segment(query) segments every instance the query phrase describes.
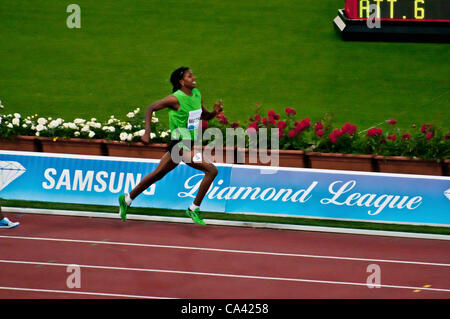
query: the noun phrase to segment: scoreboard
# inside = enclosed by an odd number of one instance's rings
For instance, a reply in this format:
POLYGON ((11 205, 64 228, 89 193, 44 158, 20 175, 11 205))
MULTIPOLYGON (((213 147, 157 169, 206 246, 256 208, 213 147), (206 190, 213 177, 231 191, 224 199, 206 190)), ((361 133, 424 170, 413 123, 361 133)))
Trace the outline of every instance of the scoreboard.
POLYGON ((373 13, 382 20, 401 21, 443 21, 450 22, 450 0, 347 0, 345 3, 345 12, 350 19, 367 19, 370 15, 370 5, 374 6, 376 9, 373 13))
POLYGON ((345 8, 338 11, 338 15, 334 20, 334 24, 336 29, 341 35, 344 40, 380 40, 415 41, 424 42, 428 41, 437 42, 450 42, 450 0, 345 0, 345 8))

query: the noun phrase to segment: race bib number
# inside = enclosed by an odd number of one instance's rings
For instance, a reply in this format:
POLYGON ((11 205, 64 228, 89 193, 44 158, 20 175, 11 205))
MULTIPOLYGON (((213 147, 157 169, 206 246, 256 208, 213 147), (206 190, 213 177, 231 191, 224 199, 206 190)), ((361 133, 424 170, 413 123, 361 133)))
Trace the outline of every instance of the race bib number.
POLYGON ((188 125, 188 129, 190 130, 194 130, 198 128, 200 122, 200 118, 202 113, 202 111, 200 108, 199 110, 191 111, 189 112, 188 125))

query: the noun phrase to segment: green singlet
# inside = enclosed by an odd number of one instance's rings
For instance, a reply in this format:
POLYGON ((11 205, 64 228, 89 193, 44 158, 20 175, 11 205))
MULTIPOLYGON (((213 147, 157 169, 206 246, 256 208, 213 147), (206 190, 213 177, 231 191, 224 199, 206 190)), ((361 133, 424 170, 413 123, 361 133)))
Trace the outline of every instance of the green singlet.
POLYGON ((168 113, 169 117, 169 124, 171 132, 172 140, 196 140, 198 133, 198 127, 200 123, 200 118, 202 113, 201 96, 199 89, 194 88, 192 91, 192 96, 187 95, 182 90, 178 90, 171 95, 175 96, 178 100, 180 107, 178 111, 169 109, 168 113))

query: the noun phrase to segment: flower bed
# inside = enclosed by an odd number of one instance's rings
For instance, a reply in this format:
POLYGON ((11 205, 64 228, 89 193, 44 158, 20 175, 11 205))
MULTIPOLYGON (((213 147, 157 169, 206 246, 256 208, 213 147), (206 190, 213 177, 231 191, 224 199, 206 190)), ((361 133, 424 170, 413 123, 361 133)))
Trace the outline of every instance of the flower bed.
MULTIPOLYGON (((426 167, 421 174, 448 175, 448 163, 450 156, 450 133, 445 134, 437 127, 431 124, 412 125, 409 130, 399 129, 396 125, 396 120, 391 119, 380 125, 362 131, 349 122, 336 127, 330 114, 317 121, 313 121, 309 118, 296 119, 296 110, 286 107, 284 114, 278 114, 271 109, 264 115, 257 109, 254 115, 244 124, 229 121, 223 112, 210 121, 203 121, 201 126, 203 130, 213 126, 222 133, 225 153, 222 160, 217 156, 217 162, 224 162, 227 154, 234 159, 235 164, 241 158, 245 164, 266 165, 258 157, 255 163, 250 162, 249 148, 258 146, 258 152, 266 153, 260 150, 274 147, 279 157, 279 166, 302 167, 407 173, 415 173, 421 170, 407 169, 405 163, 409 161, 418 167, 426 167), (231 132, 242 143, 230 148, 226 146, 226 137, 231 132), (266 137, 265 142, 261 144, 262 135, 266 137), (400 165, 396 168, 392 166, 393 162, 400 165)), ((152 117, 151 145, 145 145, 139 142, 145 131, 145 124, 141 110, 137 108, 127 113, 125 119, 117 119, 113 115, 102 123, 93 117, 89 120, 77 118, 69 122, 59 118, 55 119, 39 117, 37 114, 23 118, 19 113, 0 116, 0 149, 54 152, 101 155, 161 158, 170 139, 170 131, 159 123, 158 118, 152 117), (69 150, 69 145, 78 143, 78 149, 69 150)))

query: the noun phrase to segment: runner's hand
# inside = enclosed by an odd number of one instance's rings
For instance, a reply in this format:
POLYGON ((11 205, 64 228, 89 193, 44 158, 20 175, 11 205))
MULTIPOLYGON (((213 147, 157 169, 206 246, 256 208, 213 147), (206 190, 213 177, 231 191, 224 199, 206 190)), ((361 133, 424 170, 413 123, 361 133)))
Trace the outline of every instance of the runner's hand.
POLYGON ((218 114, 223 111, 223 107, 222 100, 219 100, 219 101, 215 103, 214 107, 214 111, 217 115, 218 114))

